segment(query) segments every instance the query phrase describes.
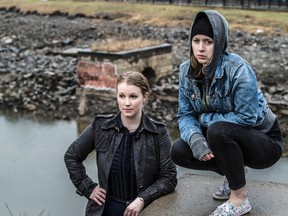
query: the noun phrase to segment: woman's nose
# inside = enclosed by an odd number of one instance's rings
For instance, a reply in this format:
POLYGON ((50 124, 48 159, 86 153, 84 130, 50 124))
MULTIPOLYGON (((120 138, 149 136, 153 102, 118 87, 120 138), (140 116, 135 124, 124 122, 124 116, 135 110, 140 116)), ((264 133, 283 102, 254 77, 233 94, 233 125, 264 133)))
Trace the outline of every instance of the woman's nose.
POLYGON ((129 98, 126 98, 125 101, 124 105, 125 104, 126 105, 130 105, 131 104, 129 98))
POLYGON ((201 42, 200 41, 198 48, 198 50, 203 51, 204 49, 204 44, 201 42))

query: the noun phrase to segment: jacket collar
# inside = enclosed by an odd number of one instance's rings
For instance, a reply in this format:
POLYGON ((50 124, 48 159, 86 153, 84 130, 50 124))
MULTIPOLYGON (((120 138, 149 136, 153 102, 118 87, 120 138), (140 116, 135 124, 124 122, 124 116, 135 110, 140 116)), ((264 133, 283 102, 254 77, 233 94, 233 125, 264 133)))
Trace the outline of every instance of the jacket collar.
MULTIPOLYGON (((147 116, 148 115, 143 112, 142 111, 142 116, 140 128, 139 132, 142 132, 144 129, 153 133, 158 133, 158 130, 154 123, 154 120, 153 120, 147 116)), ((108 129, 115 128, 116 130, 120 130, 121 126, 120 121, 121 121, 120 117, 121 113, 119 112, 118 112, 111 118, 110 118, 103 122, 103 123, 101 126, 102 129, 108 129)))

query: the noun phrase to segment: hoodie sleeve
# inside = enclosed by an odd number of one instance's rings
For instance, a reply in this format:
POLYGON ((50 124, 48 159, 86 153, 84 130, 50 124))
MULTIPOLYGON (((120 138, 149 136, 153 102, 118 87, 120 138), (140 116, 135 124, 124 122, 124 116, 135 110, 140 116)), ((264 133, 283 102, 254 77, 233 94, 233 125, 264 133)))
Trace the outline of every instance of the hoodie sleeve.
POLYGON ((201 130, 199 121, 198 120, 199 115, 196 113, 188 99, 186 94, 187 94, 185 89, 186 89, 185 85, 187 85, 186 75, 190 65, 189 61, 187 61, 180 65, 179 85, 178 100, 178 113, 177 113, 179 129, 180 130, 181 138, 187 143, 189 143, 191 138, 193 134, 198 133, 202 134, 202 130, 201 130))

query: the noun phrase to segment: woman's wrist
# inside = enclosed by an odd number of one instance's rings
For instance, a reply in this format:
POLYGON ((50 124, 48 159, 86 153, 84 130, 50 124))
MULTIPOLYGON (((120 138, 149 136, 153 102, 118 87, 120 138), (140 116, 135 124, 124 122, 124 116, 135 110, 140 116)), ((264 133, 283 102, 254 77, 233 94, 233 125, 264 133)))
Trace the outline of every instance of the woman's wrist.
POLYGON ((139 200, 145 203, 144 199, 142 197, 138 197, 139 200))

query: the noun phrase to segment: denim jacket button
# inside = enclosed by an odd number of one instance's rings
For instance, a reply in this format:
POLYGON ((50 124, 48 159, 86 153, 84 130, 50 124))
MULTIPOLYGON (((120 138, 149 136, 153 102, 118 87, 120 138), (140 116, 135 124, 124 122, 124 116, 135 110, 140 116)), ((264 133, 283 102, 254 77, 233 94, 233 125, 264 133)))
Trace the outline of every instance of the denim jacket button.
POLYGON ((195 97, 195 94, 192 94, 191 97, 193 99, 195 99, 196 95, 195 97))

